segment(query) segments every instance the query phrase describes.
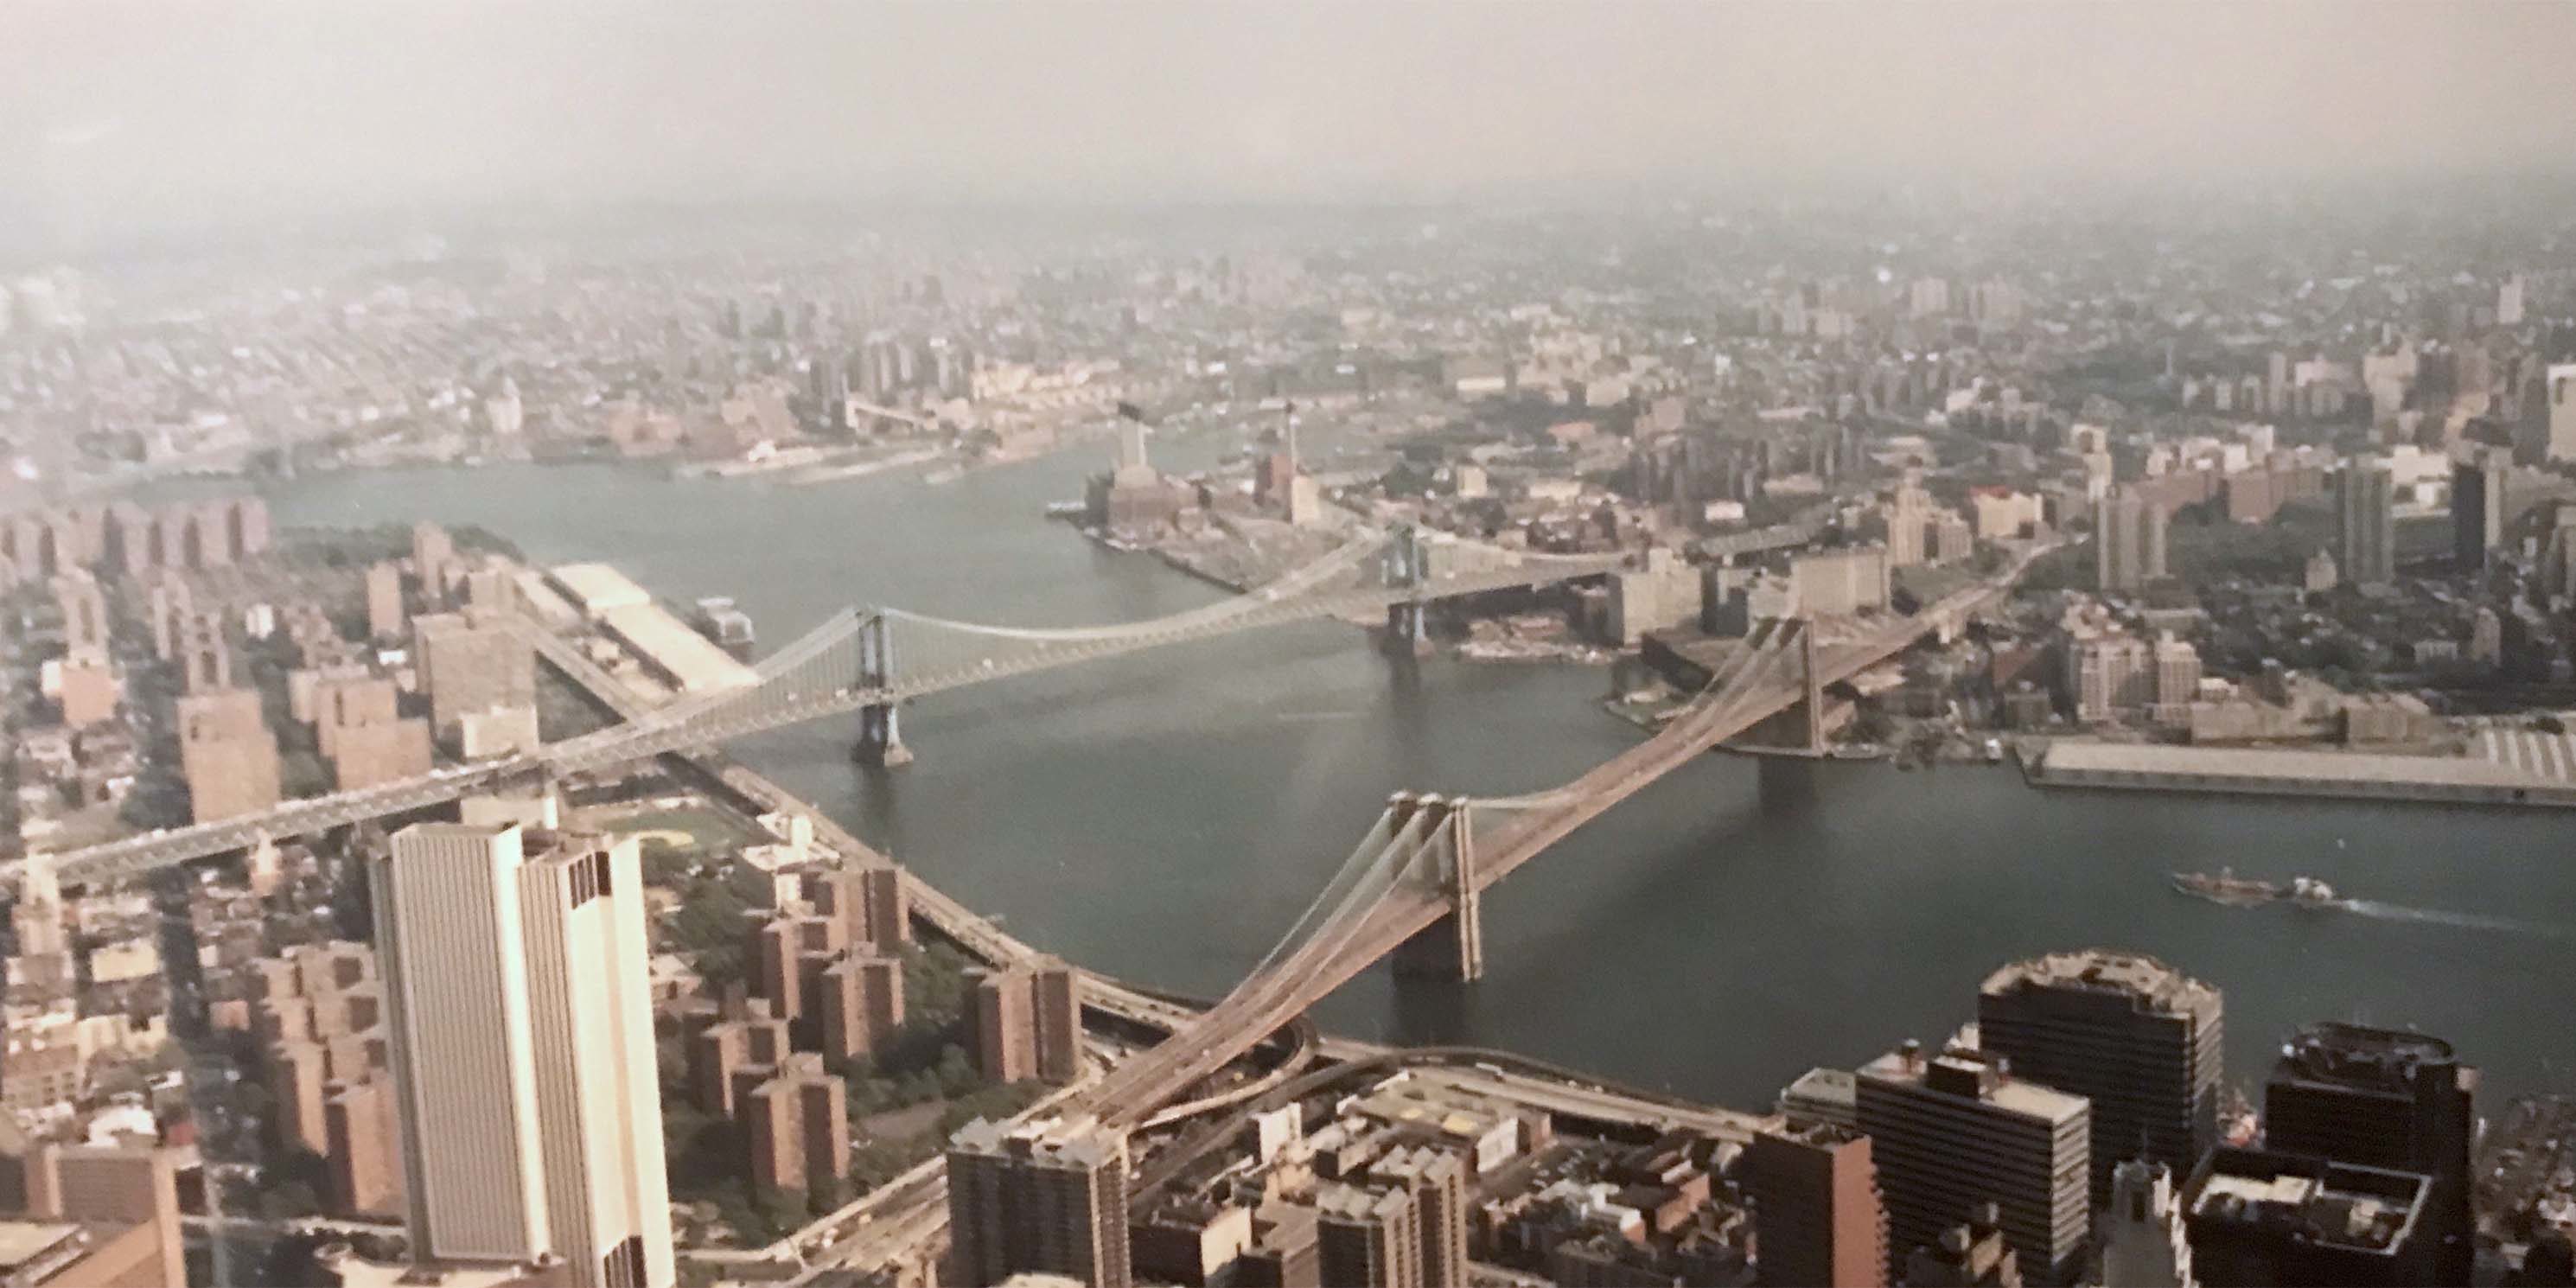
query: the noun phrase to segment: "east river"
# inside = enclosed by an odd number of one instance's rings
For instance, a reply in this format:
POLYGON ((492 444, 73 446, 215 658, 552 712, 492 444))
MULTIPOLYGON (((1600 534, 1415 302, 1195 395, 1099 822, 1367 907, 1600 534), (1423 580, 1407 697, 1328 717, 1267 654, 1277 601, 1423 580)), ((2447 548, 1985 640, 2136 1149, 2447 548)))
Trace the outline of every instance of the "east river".
MULTIPOLYGON (((1322 1022, 1357 1035, 1494 1045, 1739 1107, 1758 1108, 1809 1065, 1858 1063, 1909 1035, 1935 1041, 1971 1015, 1980 978, 2016 955, 2105 944, 2157 954, 2226 991, 2228 1080, 2258 1086, 2276 1043, 2307 1019, 2353 1019, 2441 1034, 2487 1070, 2484 1110, 2516 1092, 2568 1087, 2576 1050, 2576 826, 2554 814, 2036 791, 2007 768, 1826 765, 1812 801, 1764 810, 1751 762, 1713 754, 1611 811, 1487 897, 1488 979, 1469 987, 1398 984, 1378 969, 1328 1000, 1322 1022), (2313 875, 2377 906, 2373 913, 2218 907, 2168 890, 2167 871, 2225 866, 2251 876, 2313 875)), ((1393 666, 1353 628, 1322 622, 1256 632, 939 695, 905 709, 905 734, 920 760, 894 773, 863 771, 846 754, 855 721, 808 726, 741 745, 740 754, 1026 940, 1136 982, 1215 995, 1267 951, 1398 788, 1498 795, 1558 784, 1641 736, 1595 707, 1608 679, 1601 669, 1434 661, 1393 666)), ((1088 625, 1144 619, 1207 603, 1222 593, 1144 556, 1104 552, 1040 516, 1045 502, 1074 497, 1099 451, 1086 449, 929 486, 910 472, 803 489, 754 481, 670 481, 650 467, 521 467, 320 476, 268 487, 280 524, 479 523, 544 563, 605 559, 671 602, 731 594, 776 649, 840 606, 861 601, 1004 625, 1088 625)), ((1157 447, 1163 463, 1203 464, 1219 443, 1157 447)))

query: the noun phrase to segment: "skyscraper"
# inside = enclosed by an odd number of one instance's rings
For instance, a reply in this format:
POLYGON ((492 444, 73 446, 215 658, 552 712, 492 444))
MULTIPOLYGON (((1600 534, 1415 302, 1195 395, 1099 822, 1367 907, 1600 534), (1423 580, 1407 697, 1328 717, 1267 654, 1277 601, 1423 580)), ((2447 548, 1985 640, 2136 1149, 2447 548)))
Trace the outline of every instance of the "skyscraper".
POLYGON ((2383 458, 2355 457, 2338 473, 2335 493, 2338 539, 2337 562, 2345 581, 2362 585, 2387 584, 2395 580, 2394 541, 2394 479, 2383 458))
POLYGON ((2097 1203, 2108 1196, 2115 1165, 2142 1156, 2184 1175, 2216 1141, 2217 1100, 2223 1062, 2223 1002, 2218 991, 2149 956, 2090 950, 2034 958, 1998 969, 1981 986, 1978 1008, 1979 1046, 2009 1060, 2013 1074, 2091 1100, 2092 1192, 2097 1203))
POLYGON ((2084 1098, 2009 1076, 2003 1059, 1992 1052, 1955 1048, 1928 1058, 1912 1042, 1857 1071, 1859 1129, 1870 1137, 1889 1215, 1890 1276, 1899 1273, 1914 1250, 1934 1245, 1985 1201, 1998 1205, 2000 1226, 2031 1283, 2071 1284, 2083 1265, 2087 1239, 2090 1107, 2084 1098))
POLYGON ((1868 1138, 1846 1127, 1818 1123, 1765 1131, 1756 1136, 1744 1157, 1755 1225, 1757 1282, 1768 1288, 1874 1288, 1887 1282, 1887 1219, 1868 1138))
POLYGON ((2095 541, 2097 588, 2103 591, 2133 591, 2167 575, 2167 519, 2162 505, 2129 489, 2120 487, 2095 504, 2095 541))
POLYGON ((2482 570, 2490 553, 2504 545, 2509 463, 2495 452, 2480 452, 2475 458, 2454 463, 2452 495, 2455 564, 2463 570, 2482 570))
POLYGON ((948 1154, 948 1202, 954 1267, 961 1283, 990 1286, 1023 1271, 1069 1276, 1099 1288, 1128 1288, 1130 1280, 1126 1139, 1090 1118, 1067 1121, 1051 1119, 1011 1126, 978 1119, 954 1135, 948 1154))
POLYGON ((2430 1177, 2432 1185, 2425 1207, 2437 1282, 2468 1283, 2475 1250, 2468 1172, 2478 1070, 2460 1062, 2447 1042, 2420 1034, 2337 1023, 2320 1023, 2303 1028, 2286 1047, 2265 1087, 2265 1144, 2269 1150, 2430 1177))
POLYGON ((398 1090, 413 1254, 417 1259, 528 1263, 551 1256, 563 1263, 565 1282, 585 1288, 662 1288, 675 1280, 637 845, 593 835, 529 833, 516 826, 421 824, 404 830, 371 875, 398 1090))

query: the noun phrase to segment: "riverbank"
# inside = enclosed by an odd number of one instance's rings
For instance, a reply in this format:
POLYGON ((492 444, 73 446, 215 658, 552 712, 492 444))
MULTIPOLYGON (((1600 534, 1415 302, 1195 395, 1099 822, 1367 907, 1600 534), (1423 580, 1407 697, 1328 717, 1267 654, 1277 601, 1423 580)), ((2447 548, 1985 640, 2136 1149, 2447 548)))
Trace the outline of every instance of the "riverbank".
POLYGON ((2350 799, 2431 804, 2576 809, 2576 780, 2541 777, 2509 765, 2471 757, 2366 754, 2295 750, 2185 747, 2069 741, 2054 742, 2022 761, 2027 780, 2039 787, 2350 799))

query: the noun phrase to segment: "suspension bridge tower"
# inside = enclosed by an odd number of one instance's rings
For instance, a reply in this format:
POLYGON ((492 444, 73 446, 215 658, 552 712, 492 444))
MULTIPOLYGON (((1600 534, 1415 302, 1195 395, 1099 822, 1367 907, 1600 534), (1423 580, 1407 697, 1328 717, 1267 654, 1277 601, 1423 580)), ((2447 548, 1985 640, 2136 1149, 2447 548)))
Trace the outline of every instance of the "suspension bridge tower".
POLYGON ((1796 707, 1780 716, 1775 723, 1790 726, 1779 730, 1789 745, 1770 749, 1758 756, 1757 781, 1761 806, 1768 812, 1793 813, 1811 804, 1818 791, 1817 762, 1829 753, 1827 724, 1828 703, 1818 657, 1817 624, 1811 619, 1796 622, 1800 667, 1801 694, 1796 707))
MULTIPOLYGON (((1430 580, 1429 545, 1416 525, 1400 524, 1393 529, 1386 557, 1386 579, 1391 588, 1421 590, 1430 580)), ((1427 624, 1427 601, 1418 596, 1388 604, 1385 645, 1391 654, 1427 655, 1431 647, 1427 624)))
POLYGON ((1469 800, 1399 793, 1390 800, 1389 815, 1397 838, 1420 837, 1419 857, 1413 863, 1413 879, 1437 888, 1449 904, 1449 912, 1397 948, 1392 963, 1397 975, 1471 982, 1481 978, 1485 968, 1469 800))
POLYGON ((881 611, 868 613, 860 622, 856 638, 858 650, 857 688, 876 691, 884 699, 861 707, 859 735, 854 754, 861 763, 885 769, 908 764, 914 757, 900 737, 897 706, 893 694, 896 662, 891 618, 881 611))

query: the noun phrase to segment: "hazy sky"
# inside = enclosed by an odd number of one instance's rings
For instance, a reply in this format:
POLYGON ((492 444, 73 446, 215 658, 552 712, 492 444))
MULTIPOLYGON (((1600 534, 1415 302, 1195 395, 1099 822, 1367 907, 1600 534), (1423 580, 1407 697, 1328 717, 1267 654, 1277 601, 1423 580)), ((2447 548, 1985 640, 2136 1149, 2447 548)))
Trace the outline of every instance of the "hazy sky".
POLYGON ((2576 4, 2121 0, 2057 3, 1444 3, 1343 5, 1237 0, 1184 4, 675 5, 6 5, 0 20, 0 200, 76 242, 113 228, 283 218, 386 205, 723 197, 1162 199, 1438 197, 1473 188, 1611 180, 1691 189, 1801 173, 1860 180, 1971 166, 2003 174, 2136 176, 2422 168, 2563 170, 2576 156, 2576 4))

